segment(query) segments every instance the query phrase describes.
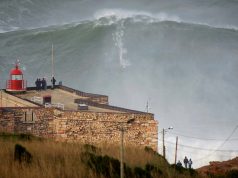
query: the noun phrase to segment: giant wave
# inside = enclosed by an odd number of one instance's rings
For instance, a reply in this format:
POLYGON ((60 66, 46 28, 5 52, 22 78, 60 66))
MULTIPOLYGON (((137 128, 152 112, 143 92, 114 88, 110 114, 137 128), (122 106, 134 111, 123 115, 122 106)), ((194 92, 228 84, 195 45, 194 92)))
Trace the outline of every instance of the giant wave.
MULTIPOLYGON (((161 14, 153 15, 145 12, 113 10, 103 10, 96 13, 94 19, 86 20, 63 25, 58 25, 41 28, 20 30, 13 31, 0 34, 2 51, 2 54, 4 54, 4 50, 9 51, 9 46, 11 46, 12 53, 5 55, 1 55, 1 63, 6 63, 9 59, 14 60, 14 58, 25 58, 25 54, 21 52, 15 52, 29 45, 28 50, 32 50, 31 54, 33 54, 37 51, 45 50, 52 43, 61 47, 64 54, 59 54, 59 56, 64 56, 69 51, 74 51, 78 45, 93 44, 98 45, 99 40, 108 39, 107 43, 104 44, 107 52, 112 50, 118 57, 114 56, 113 58, 119 58, 119 63, 122 68, 125 68, 134 62, 127 59, 127 45, 131 42, 136 42, 140 38, 143 43, 147 41, 150 43, 160 43, 153 40, 153 39, 158 38, 165 37, 159 40, 171 40, 169 38, 165 39, 168 32, 176 34, 181 41, 187 41, 189 44, 193 38, 201 37, 204 35, 210 34, 209 39, 204 36, 203 42, 206 41, 210 44, 218 35, 222 42, 223 41, 229 39, 233 41, 232 39, 237 37, 238 33, 232 28, 224 28, 212 27, 205 24, 196 24, 183 22, 177 17, 172 16, 170 17, 165 14, 161 14), (151 37, 151 41, 147 40, 146 32, 151 37), (192 39, 186 39, 188 35, 192 39), (6 60, 2 58, 6 56, 6 60), (42 46, 39 46, 39 41, 42 46), (130 35, 131 31, 134 33, 130 35), (156 35, 160 35, 157 38, 156 35), (28 44, 34 44, 32 46, 28 44)), ((68 56, 76 57, 77 55, 81 56, 82 54, 72 53, 68 56)), ((30 61, 34 62, 40 59, 33 57, 30 61)), ((130 44, 130 48, 132 49, 134 45, 130 44)), ((202 40, 198 38, 197 41, 198 42, 202 40)), ((27 56, 27 58, 31 58, 31 56, 27 56)), ((152 46, 153 49, 156 46, 152 46)))
MULTIPOLYGON (((187 25, 191 25, 206 26, 209 28, 216 28, 226 30, 231 30, 238 31, 238 27, 234 25, 210 25, 212 24, 196 21, 190 21, 181 19, 179 16, 171 15, 162 12, 155 14, 149 12, 143 11, 124 10, 120 9, 104 9, 98 11, 94 13, 93 18, 89 18, 88 20, 84 20, 67 23, 55 24, 49 24, 48 27, 55 26, 61 27, 70 26, 76 26, 76 25, 88 23, 90 21, 96 24, 97 25, 110 25, 118 23, 119 21, 126 20, 130 20, 135 23, 138 22, 147 23, 145 24, 164 22, 168 21, 177 23, 181 23, 187 25)), ((7 25, 7 23, 2 20, 0 22, 0 33, 5 33, 7 32, 20 30, 25 29, 27 30, 47 28, 47 25, 42 25, 39 27, 31 28, 33 27, 25 27, 25 28, 14 26, 7 25)))

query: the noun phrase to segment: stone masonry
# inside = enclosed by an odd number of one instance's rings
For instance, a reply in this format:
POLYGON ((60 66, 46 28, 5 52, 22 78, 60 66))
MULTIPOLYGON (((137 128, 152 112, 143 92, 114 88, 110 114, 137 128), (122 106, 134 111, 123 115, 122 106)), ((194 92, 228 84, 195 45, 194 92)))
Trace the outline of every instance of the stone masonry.
POLYGON ((60 141, 79 141, 83 143, 95 144, 106 143, 112 143, 119 144, 120 138, 120 128, 125 129, 124 139, 126 145, 148 146, 157 151, 158 147, 158 123, 154 118, 153 114, 148 113, 130 112, 113 113, 109 112, 98 112, 76 111, 65 111, 54 108, 35 107, 21 108, 0 108, 0 132, 23 133, 29 133, 38 136, 48 138, 53 138, 60 141), (127 124, 128 119, 133 119, 133 123, 127 124))

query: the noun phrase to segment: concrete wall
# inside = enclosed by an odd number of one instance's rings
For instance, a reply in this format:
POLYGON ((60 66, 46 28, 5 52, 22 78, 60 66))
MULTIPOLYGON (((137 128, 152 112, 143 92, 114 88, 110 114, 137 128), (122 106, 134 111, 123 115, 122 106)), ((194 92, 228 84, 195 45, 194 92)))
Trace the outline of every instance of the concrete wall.
POLYGON ((86 100, 100 104, 104 104, 107 105, 109 104, 108 100, 108 96, 104 95, 103 95, 88 93, 77 90, 71 88, 66 86, 61 86, 60 85, 56 86, 56 87, 69 92, 77 94, 78 96, 85 97, 86 100))
POLYGON ((32 103, 25 100, 23 100, 17 97, 7 93, 4 91, 0 91, 1 92, 0 95, 1 102, 0 107, 38 107, 37 105, 32 103))
POLYGON ((148 146, 157 151, 158 139, 158 123, 154 119, 152 114, 140 113, 105 113, 83 112, 79 112, 62 111, 54 109, 38 108, 30 108, 18 109, 14 108, 6 110, 2 109, 0 111, 0 132, 30 133, 34 135, 49 138, 55 138, 56 140, 69 141, 79 141, 85 143, 119 143, 120 139, 120 127, 125 130, 124 136, 126 145, 132 144, 133 145, 148 146), (128 119, 134 119, 134 123, 127 124, 128 119))

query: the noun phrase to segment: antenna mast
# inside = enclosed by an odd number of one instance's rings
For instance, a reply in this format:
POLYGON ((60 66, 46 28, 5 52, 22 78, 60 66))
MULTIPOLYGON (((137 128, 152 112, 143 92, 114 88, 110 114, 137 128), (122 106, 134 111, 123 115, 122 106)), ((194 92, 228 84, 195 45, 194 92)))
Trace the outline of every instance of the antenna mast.
POLYGON ((146 106, 146 111, 148 114, 149 110, 149 101, 147 101, 146 106))
POLYGON ((151 109, 150 104, 150 97, 149 97, 146 103, 146 108, 145 109, 148 114, 150 109, 151 109))
POLYGON ((52 79, 54 76, 54 47, 52 42, 52 68, 51 73, 52 71, 51 75, 52 73, 52 79))

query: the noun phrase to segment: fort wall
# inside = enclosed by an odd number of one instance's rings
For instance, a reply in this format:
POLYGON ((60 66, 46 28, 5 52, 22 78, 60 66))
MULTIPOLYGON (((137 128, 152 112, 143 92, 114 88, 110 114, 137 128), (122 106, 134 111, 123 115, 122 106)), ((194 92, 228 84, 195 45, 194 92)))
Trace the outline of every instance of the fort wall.
POLYGON ((105 142, 118 144, 120 140, 120 130, 122 127, 125 131, 124 136, 125 144, 127 145, 148 146, 157 151, 158 139, 158 122, 154 118, 152 114, 142 113, 104 113, 81 111, 63 111, 51 108, 9 108, 7 109, 0 109, 0 132, 27 133, 47 138, 53 138, 60 141, 79 141, 84 143, 95 144, 105 143, 105 142), (134 121, 128 124, 127 121, 132 118, 134 121))

